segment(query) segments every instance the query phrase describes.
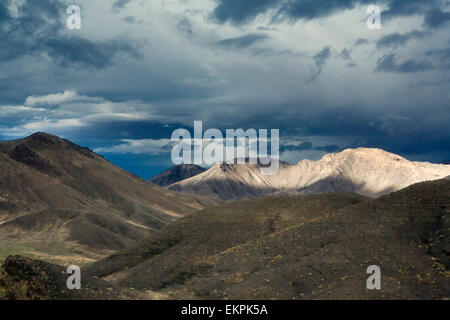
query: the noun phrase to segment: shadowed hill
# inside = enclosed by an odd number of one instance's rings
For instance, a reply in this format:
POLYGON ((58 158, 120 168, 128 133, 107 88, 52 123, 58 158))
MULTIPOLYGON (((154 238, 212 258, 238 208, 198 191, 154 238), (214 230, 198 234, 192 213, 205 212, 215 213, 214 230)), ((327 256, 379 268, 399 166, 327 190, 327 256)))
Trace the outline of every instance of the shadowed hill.
POLYGON ((188 165, 178 165, 171 168, 153 177, 149 181, 160 186, 164 187, 183 180, 190 178, 199 174, 207 170, 197 165, 192 165, 186 164, 188 165))
POLYGON ((450 291, 449 272, 450 180, 439 180, 416 184, 400 191, 372 200, 349 194, 325 194, 301 196, 277 196, 241 201, 207 209, 177 221, 132 249, 111 256, 88 267, 88 272, 123 286, 155 290, 173 298, 216 299, 438 299, 447 298, 450 291), (371 265, 379 265, 382 271, 382 290, 366 290, 366 268, 371 265))
POLYGON ((205 198, 180 194, 160 188, 114 165, 90 150, 76 145, 67 140, 44 133, 37 133, 27 138, 14 141, 0 142, 0 241, 37 241, 75 243, 94 249, 120 249, 182 217, 204 207, 213 202, 205 198))

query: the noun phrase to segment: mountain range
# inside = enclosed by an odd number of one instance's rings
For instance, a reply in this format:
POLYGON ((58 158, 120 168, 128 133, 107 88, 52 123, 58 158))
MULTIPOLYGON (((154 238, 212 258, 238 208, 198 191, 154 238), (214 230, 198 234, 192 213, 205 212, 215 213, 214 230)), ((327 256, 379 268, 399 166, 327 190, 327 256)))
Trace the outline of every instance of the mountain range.
POLYGON ((259 164, 218 163, 207 171, 168 186, 170 190, 212 197, 224 200, 232 200, 278 193, 294 193, 303 194, 327 192, 349 192, 371 197, 376 197, 396 191, 418 182, 441 179, 450 175, 450 165, 437 164, 410 161, 400 156, 380 149, 366 148, 346 149, 339 153, 326 154, 323 158, 317 161, 303 160, 294 165, 280 161, 279 171, 274 175, 262 175, 259 164))
POLYGON ((37 133, 27 138, 0 143, 0 285, 0 299, 365 299, 449 299, 450 237, 450 166, 410 161, 384 150, 359 148, 326 155, 319 161, 302 160, 296 166, 280 161, 280 171, 274 176, 261 176, 260 165, 218 164, 208 170, 189 177, 202 169, 190 167, 170 170, 154 181, 165 183, 187 177, 164 188, 121 169, 90 150, 58 137, 44 133, 37 133), (67 265, 82 266, 83 290, 68 290, 65 285, 67 265), (382 274, 382 290, 367 290, 365 284, 367 277, 366 270, 369 265, 381 266, 382 274))

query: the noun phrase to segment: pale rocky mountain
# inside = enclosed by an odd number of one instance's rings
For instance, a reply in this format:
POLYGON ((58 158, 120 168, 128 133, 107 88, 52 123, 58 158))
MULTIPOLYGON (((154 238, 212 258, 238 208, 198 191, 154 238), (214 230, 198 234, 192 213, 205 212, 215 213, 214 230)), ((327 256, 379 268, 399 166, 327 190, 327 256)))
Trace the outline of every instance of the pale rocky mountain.
POLYGON ((304 160, 295 165, 280 162, 280 169, 276 175, 262 176, 259 164, 217 164, 207 171, 196 176, 179 182, 169 186, 169 189, 178 191, 210 196, 225 200, 252 197, 281 192, 287 193, 349 192, 371 197, 377 197, 406 187, 412 184, 424 181, 441 179, 450 175, 450 165, 434 164, 423 162, 412 162, 400 156, 380 149, 365 148, 347 149, 339 153, 328 154, 318 161, 304 160))

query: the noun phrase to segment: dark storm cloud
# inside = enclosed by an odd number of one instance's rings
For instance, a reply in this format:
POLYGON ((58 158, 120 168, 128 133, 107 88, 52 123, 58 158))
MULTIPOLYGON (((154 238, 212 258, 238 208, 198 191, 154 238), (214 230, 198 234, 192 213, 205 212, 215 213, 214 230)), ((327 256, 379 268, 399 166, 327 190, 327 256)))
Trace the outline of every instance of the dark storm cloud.
MULTIPOLYGON (((450 134, 447 128, 450 124, 448 118, 442 118, 437 126, 435 120, 430 121, 433 117, 433 113, 446 114, 445 107, 432 110, 428 116, 420 112, 407 112, 395 115, 390 114, 384 115, 379 115, 357 112, 358 108, 354 105, 347 112, 339 111, 323 111, 305 116, 300 115, 291 121, 285 120, 280 129, 281 136, 287 135, 296 136, 301 142, 302 136, 321 136, 337 138, 342 137, 342 143, 332 143, 314 146, 313 150, 328 152, 337 152, 349 147, 353 148, 360 147, 380 148, 406 157, 412 160, 431 161, 438 162, 450 157, 450 134)), ((381 108, 378 112, 384 112, 381 108)), ((272 118, 276 119, 276 114, 272 118)))
POLYGON ((429 50, 425 52, 425 55, 433 57, 437 57, 441 62, 445 62, 450 61, 450 48, 446 48, 444 49, 435 49, 429 50))
POLYGON ((391 0, 386 2, 388 2, 389 8, 381 13, 384 18, 392 18, 402 16, 408 16, 417 14, 422 15, 430 9, 440 5, 442 1, 440 0, 391 0))
POLYGON ((397 62, 395 54, 387 54, 379 59, 376 67, 376 71, 382 72, 403 73, 407 73, 420 72, 432 70, 435 68, 428 61, 424 60, 417 61, 412 59, 401 62, 397 62))
POLYGON ((212 15, 219 23, 231 22, 235 24, 243 24, 248 22, 271 9, 274 13, 272 19, 273 22, 304 20, 310 20, 328 16, 344 10, 354 9, 356 5, 366 5, 373 4, 386 5, 388 9, 382 12, 383 19, 388 19, 402 16, 421 15, 426 15, 425 20, 425 25, 432 27, 437 27, 448 21, 448 13, 439 10, 439 6, 443 3, 442 0, 384 0, 380 1, 366 0, 333 0, 329 1, 306 0, 217 0, 218 6, 213 10, 212 15))
POLYGON ((264 57, 273 56, 279 55, 279 52, 276 50, 272 48, 262 47, 255 47, 250 50, 250 53, 254 56, 260 56, 264 57))
POLYGON ((343 149, 340 146, 336 145, 333 144, 333 145, 318 146, 313 149, 319 151, 324 151, 328 153, 335 152, 337 152, 343 149))
POLYGON ((448 147, 450 144, 450 136, 448 132, 440 130, 421 129, 407 135, 399 134, 395 136, 389 135, 381 135, 377 137, 373 136, 369 137, 366 144, 368 146, 376 146, 385 150, 404 156, 410 160, 414 160, 438 162, 442 161, 450 157, 450 151, 448 147))
POLYGON ((303 52, 299 52, 291 50, 277 50, 272 48, 262 47, 255 47, 250 49, 249 51, 252 56, 258 56, 267 57, 271 56, 286 57, 304 57, 307 55, 303 52))
MULTIPOLYGON (((262 113, 248 117, 241 115, 239 119, 234 119, 233 127, 240 128, 280 128, 280 151, 294 151, 295 147, 283 146, 283 139, 288 136, 290 140, 305 141, 305 137, 327 137, 333 141, 322 143, 316 139, 310 140, 314 145, 311 150, 330 152, 336 152, 350 147, 354 148, 358 147, 379 148, 404 156, 410 160, 440 161, 450 157, 450 151, 448 147, 450 139, 449 126, 450 128, 450 118, 443 115, 448 115, 448 105, 427 105, 427 113, 420 109, 413 110, 409 109, 393 114, 386 112, 396 106, 388 104, 384 107, 380 106, 372 114, 357 104, 339 108, 312 107, 306 112, 302 112, 303 108, 298 107, 296 114, 273 111, 269 113, 262 113), (441 115, 437 120, 434 115, 441 115)), ((391 102, 398 98, 392 95, 391 102)))
POLYGON ((113 64, 114 63, 118 53, 124 53, 136 58, 140 58, 140 54, 138 50, 138 45, 127 40, 127 41, 119 39, 115 40, 110 40, 102 42, 93 42, 84 38, 72 37, 59 37, 61 38, 51 39, 45 43, 45 48, 48 54, 57 61, 60 65, 64 66, 101 69, 113 64))
POLYGON ((262 31, 278 31, 278 29, 274 27, 260 26, 257 29, 257 30, 262 31))
POLYGON ((327 46, 319 52, 313 57, 315 63, 316 69, 311 78, 306 82, 310 82, 315 80, 319 77, 326 62, 331 56, 331 47, 327 46))
POLYGON ((331 47, 327 46, 314 56, 314 58, 316 65, 318 68, 323 66, 326 61, 331 55, 331 47))
MULTIPOLYGON (((290 110, 290 113, 284 112, 280 112, 280 106, 275 103, 271 111, 254 114, 240 114, 238 118, 233 119, 233 127, 240 128, 280 128, 280 136, 301 136, 305 137, 320 136, 340 137, 357 136, 375 136, 379 135, 378 126, 368 126, 373 117, 366 112, 358 105, 353 105, 346 108, 328 108, 327 106, 313 105, 307 112, 303 112, 306 108, 293 102, 291 106, 285 105, 282 110, 290 110)), ((229 119, 222 117, 220 120, 224 122, 229 119)), ((217 126, 222 130, 227 127, 217 126)), ((304 141, 304 138, 298 141, 304 141)))
POLYGON ((213 18, 219 22, 222 23, 229 21, 236 24, 240 24, 248 21, 254 18, 268 9, 278 4, 280 0, 245 0, 247 1, 239 0, 218 0, 219 4, 214 10, 212 14, 213 18))
POLYGON ((139 57, 138 46, 132 41, 127 41, 114 39, 96 42, 76 36, 64 36, 62 33, 66 27, 65 24, 67 4, 61 1, 51 0, 44 0, 40 1, 26 1, 20 8, 20 17, 12 17, 4 4, 0 4, 0 48, 0 63, 18 59, 25 56, 47 54, 61 66, 73 66, 85 68, 103 68, 111 65, 120 54, 128 54, 135 58, 139 57))
POLYGON ((282 4, 274 18, 275 21, 292 20, 296 20, 300 19, 309 20, 327 16, 339 11, 353 9, 357 3, 371 3, 367 0, 336 0, 328 1, 306 0, 292 0, 288 1, 278 1, 282 4))
POLYGON ((61 18, 65 8, 64 4, 59 1, 45 0, 40 1, 28 1, 24 3, 20 10, 20 17, 16 18, 11 16, 7 7, 9 1, 5 4, 0 4, 0 47, 2 48, 0 52, 0 62, 12 60, 34 52, 40 49, 41 44, 41 40, 57 33, 57 29, 63 27, 61 18))
POLYGON ((353 45, 355 47, 362 46, 360 45, 365 45, 369 44, 369 40, 364 38, 361 38, 357 39, 353 45))
POLYGON ((9 12, 7 6, 11 2, 8 0, 3 3, 0 3, 0 26, 5 21, 9 19, 9 12))
POLYGON ((194 36, 193 28, 191 23, 189 19, 185 17, 182 19, 181 19, 177 25, 177 29, 180 33, 184 35, 190 40, 192 40, 194 36))
POLYGON ((136 18, 132 16, 128 16, 122 19, 122 21, 124 21, 128 23, 135 24, 141 24, 143 23, 142 20, 136 18))
POLYGON ((244 36, 233 38, 225 39, 218 42, 217 43, 218 46, 229 49, 244 49, 249 47, 255 44, 256 43, 263 41, 269 38, 269 36, 262 34, 249 34, 244 36))
POLYGON ((240 24, 245 23, 270 9, 275 9, 275 13, 273 17, 273 21, 294 20, 303 19, 308 20, 329 15, 338 11, 347 9, 351 9, 358 3, 370 3, 369 0, 338 0, 328 1, 306 0, 249 0, 245 1, 241 0, 219 0, 219 5, 213 10, 213 16, 218 22, 223 23, 229 21, 236 24, 240 24))
POLYGON ((420 39, 425 37, 430 34, 427 32, 418 30, 414 30, 404 34, 396 33, 389 34, 382 37, 376 42, 376 47, 379 48, 393 48, 403 46, 413 39, 420 39))
POLYGON ((82 139, 99 138, 113 141, 130 138, 135 139, 170 139, 172 132, 176 129, 180 127, 180 124, 166 124, 155 121, 135 120, 137 121, 103 121, 84 127, 83 130, 62 128, 54 131, 56 135, 63 133, 75 139, 82 139))
POLYGON ((428 11, 425 17, 424 21, 424 25, 429 28, 437 28, 443 26, 449 21, 450 21, 450 12, 444 12, 439 9, 439 8, 435 8, 429 11, 428 11))
POLYGON ((416 89, 416 88, 420 88, 422 89, 426 87, 442 86, 449 85, 450 83, 450 79, 445 80, 427 81, 421 81, 410 85, 409 88, 416 89))
POLYGON ((121 11, 119 10, 124 9, 127 4, 131 2, 131 0, 116 0, 113 4, 113 10, 117 11, 121 11))
POLYGON ((354 61, 351 56, 351 50, 345 48, 341 51, 340 56, 341 58, 347 62, 347 67, 352 68, 357 67, 356 63, 354 61))
POLYGON ((304 141, 304 142, 298 145, 281 145, 280 147, 280 151, 281 153, 285 151, 296 151, 311 150, 313 145, 312 142, 308 141, 304 141))

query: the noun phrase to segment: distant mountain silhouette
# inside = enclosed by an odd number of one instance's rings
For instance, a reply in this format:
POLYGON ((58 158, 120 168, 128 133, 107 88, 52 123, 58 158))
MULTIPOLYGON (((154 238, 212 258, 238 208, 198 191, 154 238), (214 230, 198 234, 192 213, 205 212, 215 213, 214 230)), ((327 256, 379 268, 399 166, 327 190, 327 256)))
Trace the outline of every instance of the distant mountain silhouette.
POLYGON ((192 165, 186 164, 188 165, 180 165, 174 166, 148 180, 149 181, 160 186, 164 187, 183 180, 190 178, 199 174, 207 170, 197 165, 192 165))

